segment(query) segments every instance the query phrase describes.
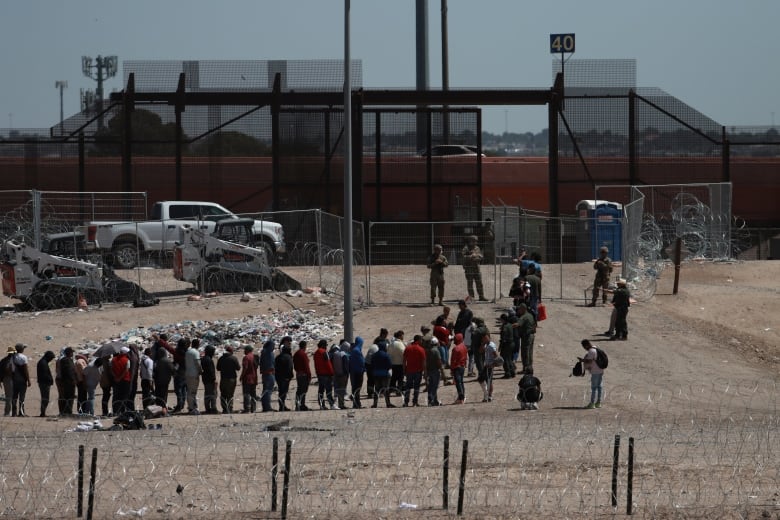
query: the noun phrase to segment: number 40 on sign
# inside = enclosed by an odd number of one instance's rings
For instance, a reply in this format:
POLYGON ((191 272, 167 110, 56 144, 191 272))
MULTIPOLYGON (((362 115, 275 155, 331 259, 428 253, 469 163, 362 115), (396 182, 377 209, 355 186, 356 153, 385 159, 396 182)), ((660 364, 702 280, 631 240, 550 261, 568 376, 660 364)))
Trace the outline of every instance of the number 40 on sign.
POLYGON ((566 33, 564 34, 550 34, 550 53, 573 53, 575 50, 575 33, 566 33))

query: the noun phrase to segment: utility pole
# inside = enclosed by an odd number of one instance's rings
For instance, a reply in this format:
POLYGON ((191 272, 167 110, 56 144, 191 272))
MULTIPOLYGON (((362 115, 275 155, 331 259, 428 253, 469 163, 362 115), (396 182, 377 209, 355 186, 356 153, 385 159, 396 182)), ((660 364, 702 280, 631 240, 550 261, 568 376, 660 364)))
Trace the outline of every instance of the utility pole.
POLYGON ((94 65, 92 58, 88 56, 82 56, 82 71, 85 76, 97 81, 96 96, 98 119, 98 130, 102 129, 103 125, 103 104, 104 96, 103 83, 105 80, 115 76, 118 69, 118 60, 117 56, 108 56, 104 57, 97 55, 94 65), (95 69, 95 73, 93 75, 93 69, 95 69))
POLYGON ((64 89, 68 87, 68 82, 65 80, 56 80, 55 83, 55 88, 59 89, 60 103, 60 135, 64 134, 64 118, 63 97, 63 93, 64 89))

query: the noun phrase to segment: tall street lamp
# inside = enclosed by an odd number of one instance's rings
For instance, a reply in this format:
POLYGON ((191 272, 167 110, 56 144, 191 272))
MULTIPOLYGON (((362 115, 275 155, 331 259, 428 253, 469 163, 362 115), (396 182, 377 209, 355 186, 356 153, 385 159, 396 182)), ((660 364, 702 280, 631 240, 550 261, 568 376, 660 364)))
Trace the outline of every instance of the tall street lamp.
POLYGON ((68 82, 65 80, 56 80, 55 83, 55 88, 59 89, 60 103, 60 135, 64 134, 64 120, 63 97, 63 93, 64 89, 68 87, 68 82))

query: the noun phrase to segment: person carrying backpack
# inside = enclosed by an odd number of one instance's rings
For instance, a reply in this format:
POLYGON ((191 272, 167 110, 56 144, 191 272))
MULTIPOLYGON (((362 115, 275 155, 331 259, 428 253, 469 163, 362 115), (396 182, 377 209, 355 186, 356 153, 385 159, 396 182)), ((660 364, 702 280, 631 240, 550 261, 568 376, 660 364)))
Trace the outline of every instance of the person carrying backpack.
POLYGON ((21 343, 17 343, 15 347, 16 353, 12 360, 13 378, 12 411, 13 416, 26 417, 25 408, 24 407, 27 389, 31 386, 31 381, 29 372, 28 359, 24 352, 27 346, 21 343))
POLYGON ((603 379, 604 369, 597 363, 598 353, 598 347, 594 345, 587 339, 582 339, 581 344, 586 353, 584 357, 578 359, 583 362, 585 368, 591 375, 591 395, 589 404, 585 407, 586 409, 601 408, 603 393, 603 379))

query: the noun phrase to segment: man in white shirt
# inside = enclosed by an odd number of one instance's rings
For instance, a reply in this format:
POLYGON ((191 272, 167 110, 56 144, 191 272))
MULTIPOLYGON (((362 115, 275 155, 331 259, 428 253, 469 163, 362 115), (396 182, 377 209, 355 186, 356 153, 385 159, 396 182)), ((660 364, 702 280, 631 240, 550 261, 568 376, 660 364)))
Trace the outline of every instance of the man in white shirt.
POLYGON ((199 415, 197 400, 197 395, 202 369, 199 348, 200 340, 196 338, 192 340, 185 354, 185 375, 187 391, 187 403, 189 415, 199 415))
POLYGON ((587 351, 583 358, 578 358, 584 363, 584 368, 590 372, 591 376, 591 395, 589 404, 586 407, 587 409, 600 408, 603 394, 603 379, 604 369, 598 366, 596 361, 597 357, 597 353, 596 346, 591 344, 590 340, 584 339, 581 342, 582 347, 587 351))

